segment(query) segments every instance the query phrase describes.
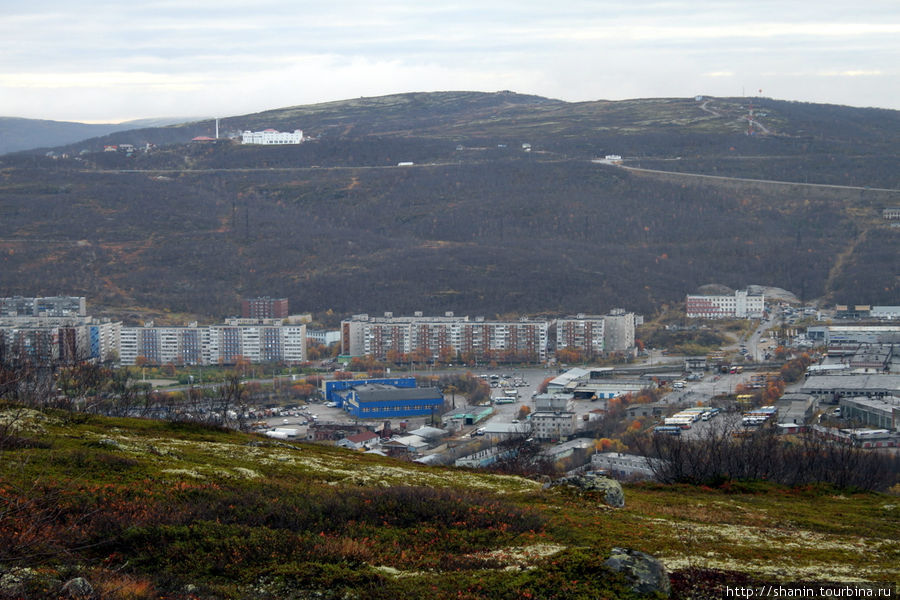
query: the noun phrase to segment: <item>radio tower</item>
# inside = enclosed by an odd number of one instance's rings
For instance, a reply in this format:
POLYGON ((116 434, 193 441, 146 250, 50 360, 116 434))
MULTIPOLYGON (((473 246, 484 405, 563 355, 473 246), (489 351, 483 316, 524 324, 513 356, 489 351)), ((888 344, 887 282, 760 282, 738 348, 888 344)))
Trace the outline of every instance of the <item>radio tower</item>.
MULTIPOLYGON (((753 109, 752 98, 750 99, 748 117, 747 115, 748 124, 747 135, 749 136, 753 135, 753 126, 754 122, 753 117, 753 109)), ((758 92, 761 96, 762 90, 763 89, 759 89, 758 92)))
POLYGON ((747 135, 749 136, 753 135, 753 111, 752 98, 749 104, 749 110, 747 118, 748 122, 747 135))

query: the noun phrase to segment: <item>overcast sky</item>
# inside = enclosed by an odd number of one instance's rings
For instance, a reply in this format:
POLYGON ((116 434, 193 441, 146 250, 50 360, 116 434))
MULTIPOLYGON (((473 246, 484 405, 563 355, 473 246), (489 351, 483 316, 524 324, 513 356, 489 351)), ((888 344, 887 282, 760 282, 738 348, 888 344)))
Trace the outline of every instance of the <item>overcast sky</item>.
POLYGON ((283 0, 0 0, 0 115, 101 123, 160 116, 229 116, 294 105, 410 91, 469 90, 509 90, 572 101, 657 97, 761 95, 781 99, 900 109, 900 0, 756 0, 752 1, 534 0, 337 0, 329 1, 283 0))

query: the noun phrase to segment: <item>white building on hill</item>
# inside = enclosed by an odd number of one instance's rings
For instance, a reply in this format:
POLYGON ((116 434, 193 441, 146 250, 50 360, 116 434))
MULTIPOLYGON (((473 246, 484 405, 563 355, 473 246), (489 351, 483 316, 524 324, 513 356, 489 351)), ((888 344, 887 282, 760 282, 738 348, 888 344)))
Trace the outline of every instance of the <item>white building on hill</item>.
POLYGON ((293 132, 280 132, 274 129, 264 129, 266 130, 256 132, 246 131, 242 132, 242 144, 272 145, 289 144, 301 144, 303 141, 303 133, 300 129, 293 132))
POLYGON ((709 319, 724 318, 763 318, 765 309, 765 295, 752 295, 747 291, 738 290, 732 295, 713 295, 709 296, 699 295, 688 295, 686 299, 686 317, 691 318, 705 318, 709 319))

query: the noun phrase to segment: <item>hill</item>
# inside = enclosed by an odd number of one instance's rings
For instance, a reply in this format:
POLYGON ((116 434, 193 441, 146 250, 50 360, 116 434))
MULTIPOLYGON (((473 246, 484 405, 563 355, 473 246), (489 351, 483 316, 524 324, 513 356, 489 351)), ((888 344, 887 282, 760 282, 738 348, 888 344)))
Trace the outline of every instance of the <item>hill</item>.
POLYGON ((0 431, 0 588, 6 596, 54 597, 64 580, 83 576, 101 598, 524 598, 633 598, 628 581, 602 566, 612 547, 634 548, 659 557, 670 571, 674 598, 721 597, 726 586, 808 582, 889 582, 896 586, 900 511, 895 497, 819 487, 793 489, 760 483, 735 484, 718 489, 643 484, 625 486, 625 508, 611 509, 598 497, 517 477, 424 466, 322 446, 283 442, 189 423, 107 418, 51 411, 41 412, 4 406, 0 431))
POLYGON ((748 99, 667 99, 572 103, 510 93, 445 92, 358 99, 222 119, 222 131, 263 128, 303 129, 311 142, 277 147, 187 143, 193 136, 211 134, 212 121, 118 133, 89 142, 96 148, 106 143, 162 144, 150 154, 98 153, 62 160, 22 154, 0 158, 0 294, 82 293, 102 308, 145 307, 219 317, 235 313, 243 295, 287 296, 295 310, 377 313, 381 311, 478 314, 603 311, 619 305, 650 313, 713 280, 737 289, 753 284, 785 288, 805 300, 891 304, 900 292, 895 258, 900 250, 900 232, 881 219, 882 208, 900 204, 897 163, 900 146, 900 112, 754 99, 754 135, 747 135, 748 99), (793 182, 798 185, 703 178, 632 170, 591 162, 607 154, 623 154, 625 166, 793 182))
POLYGON ((114 124, 89 124, 74 122, 64 122, 48 120, 0 117, 0 155, 16 152, 65 146, 81 141, 106 135, 116 132, 142 128, 159 127, 186 121, 188 119, 144 119, 114 124))

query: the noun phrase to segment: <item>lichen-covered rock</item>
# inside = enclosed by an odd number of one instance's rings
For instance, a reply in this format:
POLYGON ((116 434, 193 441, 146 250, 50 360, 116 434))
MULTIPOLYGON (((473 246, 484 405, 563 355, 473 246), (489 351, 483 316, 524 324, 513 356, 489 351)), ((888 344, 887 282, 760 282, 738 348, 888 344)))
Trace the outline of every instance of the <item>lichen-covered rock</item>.
POLYGON ((586 476, 579 475, 562 478, 550 484, 545 484, 544 488, 563 485, 573 487, 584 492, 602 492, 604 495, 604 502, 611 507, 620 508, 624 507, 625 503, 624 498, 624 492, 621 485, 618 481, 607 477, 597 476, 586 476))
POLYGON ((632 590, 642 594, 649 594, 660 593, 668 597, 671 590, 669 576, 663 564, 656 558, 646 553, 630 549, 617 547, 612 549, 610 557, 605 561, 605 566, 615 571, 622 572, 632 580, 632 590))
POLYGON ((92 597, 94 592, 93 588, 89 582, 83 577, 76 577, 66 582, 62 588, 62 592, 68 597, 74 600, 86 600, 92 597))
POLYGON ((35 571, 29 568, 13 568, 0 576, 0 596, 5 597, 13 597, 23 593, 26 585, 31 579, 35 577, 35 571))
POLYGON ((604 493, 604 500, 607 505, 617 508, 621 508, 625 506, 624 492, 620 483, 616 480, 605 477, 590 477, 585 479, 589 490, 596 491, 600 491, 604 493))

